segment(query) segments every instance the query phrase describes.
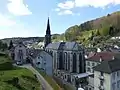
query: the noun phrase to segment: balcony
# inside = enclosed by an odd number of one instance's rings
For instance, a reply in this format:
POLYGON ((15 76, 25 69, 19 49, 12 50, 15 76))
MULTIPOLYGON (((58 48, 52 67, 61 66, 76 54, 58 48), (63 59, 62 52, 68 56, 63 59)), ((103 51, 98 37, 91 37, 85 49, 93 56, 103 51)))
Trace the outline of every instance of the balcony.
POLYGON ((101 76, 100 74, 99 78, 100 80, 104 80, 104 76, 101 76))
POLYGON ((99 90, 104 90, 104 86, 100 85, 99 88, 99 90))

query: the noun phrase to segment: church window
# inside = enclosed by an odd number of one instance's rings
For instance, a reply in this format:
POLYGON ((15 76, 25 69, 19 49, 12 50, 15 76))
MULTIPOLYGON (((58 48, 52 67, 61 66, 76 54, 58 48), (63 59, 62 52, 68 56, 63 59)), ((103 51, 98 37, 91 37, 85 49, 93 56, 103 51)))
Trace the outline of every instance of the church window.
POLYGON ((83 59, 82 61, 82 56, 80 52, 79 57, 79 73, 82 73, 83 70, 81 70, 85 67, 82 67, 83 61, 82 63, 83 59))
POLYGON ((72 67, 73 69, 73 73, 76 73, 77 69, 77 60, 76 53, 74 53, 73 56, 73 67, 72 67))

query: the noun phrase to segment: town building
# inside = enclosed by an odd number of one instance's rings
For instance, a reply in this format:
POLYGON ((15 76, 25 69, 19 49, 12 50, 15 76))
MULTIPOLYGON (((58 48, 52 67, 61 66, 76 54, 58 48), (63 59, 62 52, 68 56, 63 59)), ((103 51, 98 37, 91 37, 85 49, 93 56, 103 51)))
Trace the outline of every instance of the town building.
POLYGON ((52 76, 53 74, 53 72, 52 63, 53 65, 52 60, 52 56, 44 51, 39 50, 35 50, 33 54, 34 55, 31 55, 33 61, 33 65, 39 69, 45 72, 47 75, 52 76), (36 52, 36 53, 35 54, 35 52, 36 52))
POLYGON ((51 54, 53 58, 53 69, 54 75, 59 77, 64 80, 69 82, 73 82, 74 79, 72 79, 72 76, 77 75, 75 74, 85 73, 85 61, 84 54, 84 50, 78 43, 74 42, 54 42, 56 43, 52 43, 48 44, 48 45, 45 49, 45 51, 51 54))
POLYGON ((90 89, 91 90, 97 90, 95 89, 94 88, 95 81, 94 83, 95 79, 95 74, 94 67, 98 66, 102 64, 102 62, 106 61, 110 61, 115 59, 115 58, 119 59, 119 57, 120 53, 106 52, 100 52, 96 53, 93 53, 95 54, 90 57, 86 59, 86 72, 89 73, 94 74, 88 77, 88 87, 87 85, 88 90, 90 89))
POLYGON ((94 68, 94 90, 120 90, 120 60, 116 59, 109 61, 105 61, 103 62, 99 65, 95 67, 94 68))
POLYGON ((26 63, 27 55, 27 49, 25 45, 21 42, 19 42, 14 48, 14 58, 15 62, 17 62, 21 61, 22 63, 26 63))

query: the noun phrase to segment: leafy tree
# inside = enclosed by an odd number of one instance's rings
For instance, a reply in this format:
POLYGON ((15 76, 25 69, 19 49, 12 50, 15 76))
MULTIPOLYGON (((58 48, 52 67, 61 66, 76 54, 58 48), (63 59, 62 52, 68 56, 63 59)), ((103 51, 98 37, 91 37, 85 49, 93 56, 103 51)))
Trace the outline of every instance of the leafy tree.
POLYGON ((102 36, 106 36, 109 35, 109 27, 105 27, 103 28, 102 28, 100 33, 102 36))
POLYGON ((101 35, 100 34, 99 30, 97 30, 96 35, 97 36, 101 35))
POLYGON ((11 39, 8 49, 11 49, 13 47, 13 43, 11 39))

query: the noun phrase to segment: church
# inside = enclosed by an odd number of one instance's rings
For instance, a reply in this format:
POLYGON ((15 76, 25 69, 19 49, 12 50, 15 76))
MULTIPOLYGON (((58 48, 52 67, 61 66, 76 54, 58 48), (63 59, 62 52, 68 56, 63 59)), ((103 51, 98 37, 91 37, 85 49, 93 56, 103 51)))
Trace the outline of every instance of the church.
POLYGON ((81 73, 85 73, 85 65, 84 50, 82 46, 83 45, 81 45, 76 42, 56 42, 52 43, 51 38, 51 33, 50 26, 49 17, 48 19, 47 28, 45 38, 45 43, 44 47, 45 46, 44 50, 50 54, 53 58, 53 72, 54 76, 59 77, 64 80, 70 82, 74 82, 74 79, 72 79, 72 75, 80 74, 81 73))

